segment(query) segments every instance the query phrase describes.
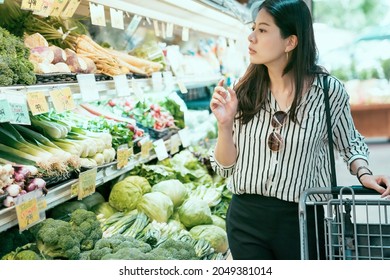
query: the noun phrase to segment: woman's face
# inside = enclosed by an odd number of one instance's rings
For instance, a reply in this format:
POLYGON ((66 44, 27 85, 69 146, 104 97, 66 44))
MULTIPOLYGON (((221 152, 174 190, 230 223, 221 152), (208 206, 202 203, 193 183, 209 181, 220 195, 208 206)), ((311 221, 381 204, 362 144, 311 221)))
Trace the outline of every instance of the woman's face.
POLYGON ((263 64, 268 67, 274 64, 281 64, 285 65, 287 63, 286 48, 288 40, 281 37, 280 29, 278 27, 274 22, 273 18, 265 9, 261 9, 258 14, 252 28, 253 31, 249 35, 248 39, 250 43, 249 48, 250 62, 253 64, 263 64))

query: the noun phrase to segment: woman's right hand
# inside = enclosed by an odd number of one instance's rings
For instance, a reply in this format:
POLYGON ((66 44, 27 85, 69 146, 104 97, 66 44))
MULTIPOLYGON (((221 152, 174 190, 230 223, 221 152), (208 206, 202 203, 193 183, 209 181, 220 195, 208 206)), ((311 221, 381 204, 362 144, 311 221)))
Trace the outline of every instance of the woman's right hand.
POLYGON ((216 118, 219 125, 232 125, 237 111, 238 102, 236 94, 234 90, 230 88, 227 89, 223 88, 224 80, 222 79, 215 88, 210 102, 210 108, 216 118))

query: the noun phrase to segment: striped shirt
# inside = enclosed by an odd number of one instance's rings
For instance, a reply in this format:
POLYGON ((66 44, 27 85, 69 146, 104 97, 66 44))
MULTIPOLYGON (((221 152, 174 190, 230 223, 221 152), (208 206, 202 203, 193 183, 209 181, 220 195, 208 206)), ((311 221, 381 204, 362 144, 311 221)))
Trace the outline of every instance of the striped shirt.
MULTIPOLYGON (((279 110, 278 104, 270 92, 268 98, 269 102, 265 109, 260 111, 251 121, 241 127, 237 119, 233 125, 233 139, 238 153, 236 161, 232 166, 223 166, 215 159, 213 150, 211 153, 211 164, 215 172, 225 178, 229 177, 228 187, 233 194, 256 194, 278 198, 285 201, 298 202, 301 192, 312 187, 330 187, 331 168, 329 150, 322 75, 319 75, 314 81, 310 89, 297 107, 297 122, 293 122, 288 119, 279 131, 284 141, 284 148, 276 152, 269 148, 267 142, 268 137, 273 130, 271 123, 273 113, 279 110)), ((351 114, 348 95, 342 83, 333 76, 328 76, 329 92, 332 126, 334 146, 349 168, 350 163, 358 158, 368 161, 368 149, 363 137, 355 128, 351 114)), ((327 196, 318 194, 313 196, 314 201, 326 200, 327 196)))

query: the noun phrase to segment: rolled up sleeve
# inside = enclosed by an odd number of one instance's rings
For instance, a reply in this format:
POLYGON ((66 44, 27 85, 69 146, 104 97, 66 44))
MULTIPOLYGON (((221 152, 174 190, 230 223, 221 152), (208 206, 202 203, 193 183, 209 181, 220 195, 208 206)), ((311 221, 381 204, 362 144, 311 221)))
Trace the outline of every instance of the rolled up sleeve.
POLYGON ((210 153, 210 161, 212 168, 216 174, 217 174, 222 177, 226 178, 231 176, 232 175, 234 170, 235 164, 233 164, 229 166, 225 166, 219 163, 215 158, 214 150, 211 150, 210 153))

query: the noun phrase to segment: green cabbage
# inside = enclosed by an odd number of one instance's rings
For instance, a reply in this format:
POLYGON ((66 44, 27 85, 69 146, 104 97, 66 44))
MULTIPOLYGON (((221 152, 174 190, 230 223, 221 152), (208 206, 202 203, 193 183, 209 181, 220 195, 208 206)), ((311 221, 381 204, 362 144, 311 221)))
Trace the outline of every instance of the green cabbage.
POLYGON ((221 228, 226 231, 226 221, 222 218, 216 215, 212 215, 213 225, 215 225, 221 228))
POLYGON ((173 212, 173 203, 169 197, 163 193, 159 192, 151 192, 143 195, 139 203, 138 204, 137 208, 139 212, 143 212, 152 220, 162 223, 166 223, 171 216, 173 212))
POLYGON ((137 185, 141 188, 143 194, 147 193, 151 191, 151 186, 146 178, 139 176, 133 175, 135 176, 129 176, 124 179, 124 181, 129 182, 132 184, 137 185))
POLYGON ((178 209, 180 220, 187 228, 190 228, 197 225, 212 224, 211 210, 206 202, 198 198, 191 197, 185 201, 178 209))
POLYGON ((188 193, 187 189, 179 180, 175 179, 172 179, 168 180, 162 181, 152 187, 152 192, 161 192, 169 196, 172 201, 175 208, 178 207, 184 202, 188 195, 188 193))
POLYGON ((228 249, 228 243, 226 231, 215 225, 199 225, 194 227, 189 231, 191 235, 194 239, 202 239, 202 238, 210 242, 210 244, 214 249, 216 252, 224 254, 228 249))
POLYGON ((125 180, 119 182, 114 185, 110 193, 109 198, 109 204, 113 207, 119 211, 127 212, 136 208, 139 200, 141 199, 143 194, 142 189, 139 185, 134 184, 129 180, 125 179, 125 180))

